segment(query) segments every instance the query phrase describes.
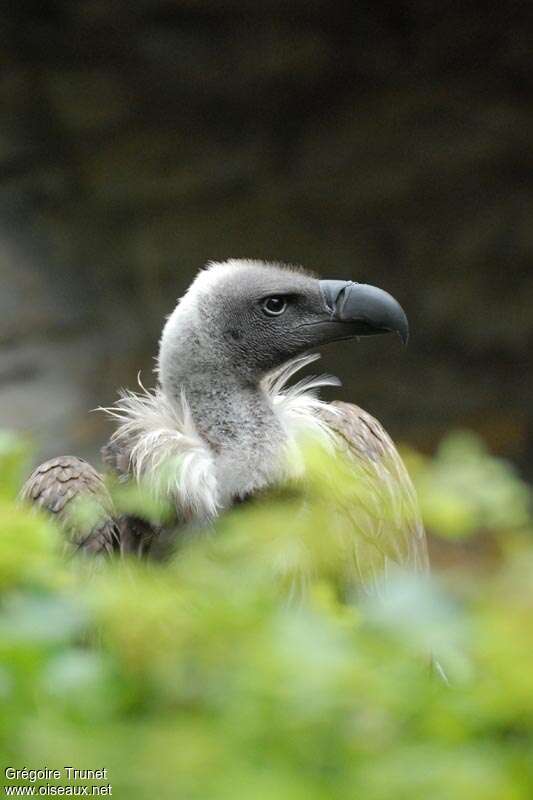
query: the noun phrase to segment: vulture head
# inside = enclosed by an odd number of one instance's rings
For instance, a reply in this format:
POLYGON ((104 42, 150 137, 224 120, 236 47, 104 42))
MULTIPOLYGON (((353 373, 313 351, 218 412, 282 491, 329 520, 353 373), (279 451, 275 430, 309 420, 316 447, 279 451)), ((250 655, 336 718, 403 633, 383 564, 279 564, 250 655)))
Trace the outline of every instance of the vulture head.
POLYGON ((373 286, 340 280, 322 280, 294 268, 250 260, 232 260, 219 264, 212 264, 200 273, 167 321, 161 340, 159 359, 159 376, 163 390, 172 395, 183 382, 184 377, 199 371, 221 370, 247 383, 258 383, 266 373, 309 350, 331 342, 363 336, 397 332, 405 343, 409 334, 407 318, 399 303, 388 293, 373 286))

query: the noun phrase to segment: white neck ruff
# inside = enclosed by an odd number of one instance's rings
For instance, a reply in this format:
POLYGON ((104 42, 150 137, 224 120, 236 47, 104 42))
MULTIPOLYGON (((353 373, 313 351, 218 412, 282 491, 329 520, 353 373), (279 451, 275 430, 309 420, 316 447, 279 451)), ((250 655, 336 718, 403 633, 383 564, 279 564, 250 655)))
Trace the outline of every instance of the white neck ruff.
MULTIPOLYGON (((147 391, 139 380, 141 392, 121 391, 119 399, 113 407, 100 409, 120 423, 110 440, 129 452, 130 471, 136 481, 145 485, 158 497, 171 500, 181 517, 207 523, 231 503, 224 482, 224 471, 217 468, 220 457, 198 433, 184 393, 177 401, 166 396, 160 387, 147 391)), ((232 487, 232 496, 244 496, 291 478, 300 477, 304 470, 301 442, 311 439, 328 448, 332 447, 333 435, 322 414, 326 407, 330 413, 335 410, 316 395, 321 387, 341 385, 337 378, 328 375, 306 377, 290 387, 287 383, 296 372, 320 358, 318 354, 296 357, 271 373, 261 383, 285 436, 275 462, 246 478, 238 488, 232 487)))

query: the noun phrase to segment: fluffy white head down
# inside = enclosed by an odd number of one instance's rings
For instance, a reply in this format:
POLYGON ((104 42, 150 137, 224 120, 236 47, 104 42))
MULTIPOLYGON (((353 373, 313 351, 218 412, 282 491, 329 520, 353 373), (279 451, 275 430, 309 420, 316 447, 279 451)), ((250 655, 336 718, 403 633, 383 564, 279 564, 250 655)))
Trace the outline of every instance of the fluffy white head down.
MULTIPOLYGON (((235 498, 233 485, 230 492, 225 485, 225 469, 221 467, 223 455, 213 450, 197 431, 184 394, 178 403, 168 398, 161 388, 147 390, 141 385, 141 393, 123 391, 114 407, 103 410, 120 423, 111 440, 130 452, 130 471, 137 481, 145 483, 156 496, 172 500, 180 516, 203 523, 209 522, 235 498)), ((297 357, 265 377, 262 387, 285 434, 285 440, 281 442, 279 458, 267 474, 252 474, 237 492, 241 497, 290 478, 300 477, 304 469, 301 442, 311 438, 330 448, 334 436, 320 413, 325 406, 330 414, 335 410, 316 396, 320 387, 340 385, 338 379, 328 375, 306 378, 287 388, 286 383, 296 372, 319 358, 318 354, 297 357)))

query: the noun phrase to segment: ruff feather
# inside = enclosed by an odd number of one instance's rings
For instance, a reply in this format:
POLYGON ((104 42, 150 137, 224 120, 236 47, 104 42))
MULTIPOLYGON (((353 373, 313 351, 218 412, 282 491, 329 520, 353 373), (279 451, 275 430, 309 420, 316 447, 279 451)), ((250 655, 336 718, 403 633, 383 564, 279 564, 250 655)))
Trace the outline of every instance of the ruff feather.
POLYGON ((185 514, 203 518, 215 517, 219 506, 213 456, 209 448, 196 430, 188 404, 183 392, 178 403, 173 402, 158 388, 147 390, 138 378, 141 392, 121 390, 119 399, 112 407, 99 409, 120 423, 111 438, 112 442, 129 451, 130 470, 137 482, 146 484, 158 496, 173 498, 177 505, 185 514))
POLYGON ((299 371, 320 358, 320 354, 314 353, 296 357, 272 372, 264 379, 263 386, 269 397, 286 433, 291 452, 298 452, 300 442, 306 438, 317 440, 328 449, 332 447, 334 435, 326 421, 323 413, 326 408, 330 414, 338 413, 337 409, 318 397, 319 390, 325 387, 340 387, 342 382, 335 376, 326 374, 315 376, 307 376, 291 386, 287 386, 288 381, 299 371))

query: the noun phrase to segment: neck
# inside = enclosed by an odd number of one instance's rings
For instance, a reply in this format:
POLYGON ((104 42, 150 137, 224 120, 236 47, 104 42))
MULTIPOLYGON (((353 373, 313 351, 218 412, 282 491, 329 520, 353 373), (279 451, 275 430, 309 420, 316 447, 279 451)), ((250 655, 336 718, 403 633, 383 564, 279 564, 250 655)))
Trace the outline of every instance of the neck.
POLYGON ((277 481, 284 463, 286 435, 274 411, 270 400, 261 386, 248 383, 222 369, 206 373, 191 373, 181 383, 196 427, 201 437, 207 442, 215 456, 216 470, 220 501, 223 506, 231 505, 235 498, 243 498, 277 481))
POLYGON ((197 430, 214 455, 220 500, 223 506, 230 505, 236 496, 241 498, 278 481, 285 464, 286 433, 274 410, 269 397, 260 385, 248 382, 221 366, 218 370, 190 371, 164 384, 164 389, 168 394, 171 385, 173 398, 177 403, 183 391, 197 430))
POLYGON ((261 386, 246 381, 237 376, 222 369, 190 373, 179 380, 179 394, 183 391, 198 431, 216 451, 248 441, 251 445, 258 444, 267 429, 270 434, 277 421, 271 403, 261 386))

